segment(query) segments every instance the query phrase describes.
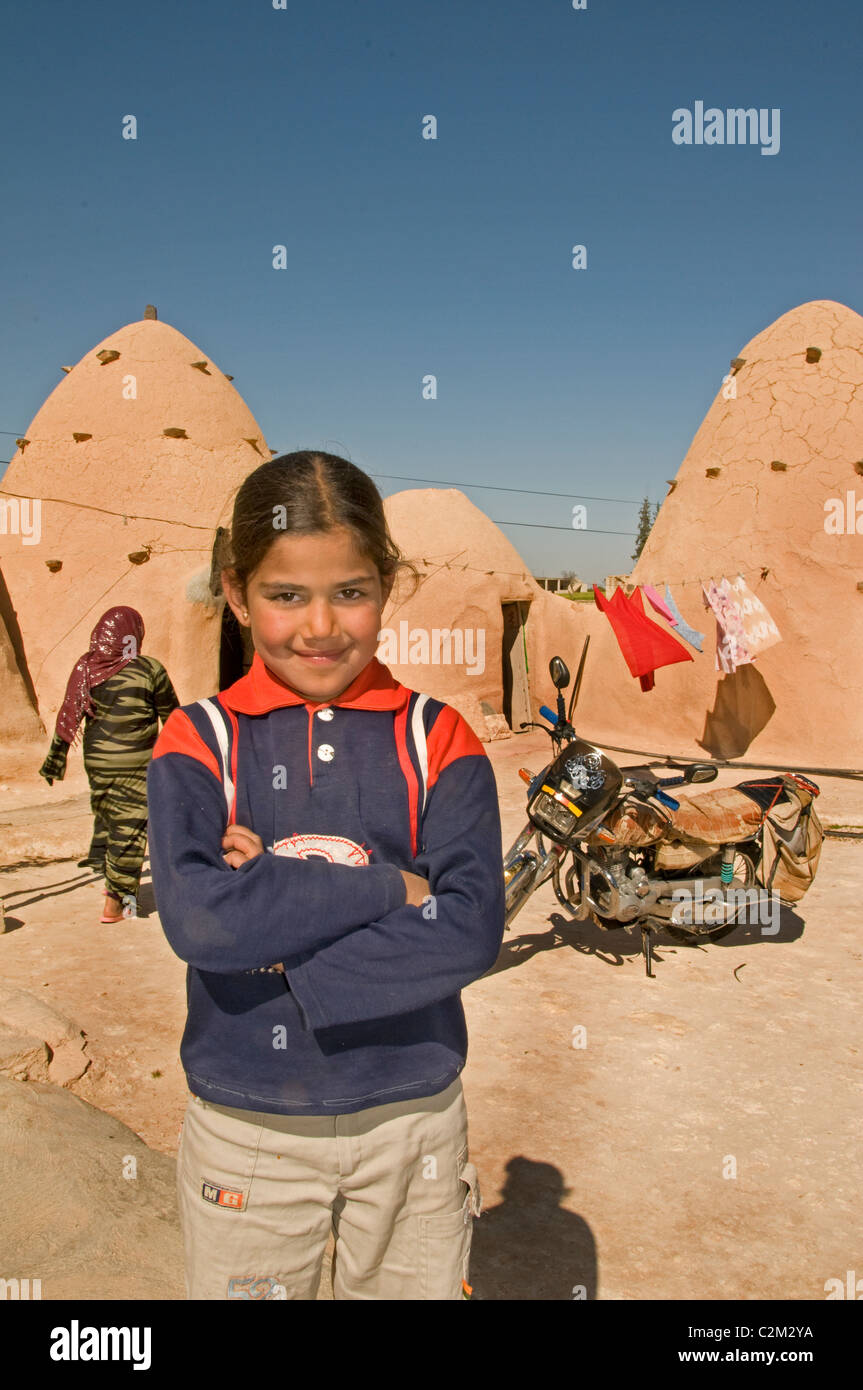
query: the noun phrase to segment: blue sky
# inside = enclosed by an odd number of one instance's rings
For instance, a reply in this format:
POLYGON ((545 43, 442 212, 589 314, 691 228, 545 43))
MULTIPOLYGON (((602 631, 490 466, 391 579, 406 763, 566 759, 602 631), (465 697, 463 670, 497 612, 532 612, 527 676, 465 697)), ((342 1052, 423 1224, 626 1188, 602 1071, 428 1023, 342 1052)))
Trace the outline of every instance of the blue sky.
MULTIPOLYGON (((852 0, 591 1, 579 12, 566 0, 292 0, 280 11, 268 0, 161 0, 5 6, 0 304, 0 458, 5 459, 67 364, 119 326, 141 317, 147 302, 230 373, 275 449, 318 446, 345 453, 373 474, 456 482, 508 535, 536 574, 572 569, 586 580, 629 568, 639 499, 662 499, 733 357, 752 335, 799 302, 827 297, 861 310, 860 9, 852 0), (705 106, 781 109, 781 149, 771 157, 755 146, 676 146, 671 139, 673 110, 705 106), (572 505, 586 497, 587 515, 587 532, 570 528, 572 505), (421 139, 422 117, 437 116, 438 140, 421 139), (587 269, 572 269, 572 245, 587 245, 587 269), (138 140, 120 137, 125 114, 138 118, 138 140), (273 245, 287 246, 288 269, 272 269, 273 245), (437 376, 438 399, 421 399, 425 374, 437 376), (471 490, 467 483, 526 491, 471 490)), ((378 477, 384 494, 411 484, 378 477)))

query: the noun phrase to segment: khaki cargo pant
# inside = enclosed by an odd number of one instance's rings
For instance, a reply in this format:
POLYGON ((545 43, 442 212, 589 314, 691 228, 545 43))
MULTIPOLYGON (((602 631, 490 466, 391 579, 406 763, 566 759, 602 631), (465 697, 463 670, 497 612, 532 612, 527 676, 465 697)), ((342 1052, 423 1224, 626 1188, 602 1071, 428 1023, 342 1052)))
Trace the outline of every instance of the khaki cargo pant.
POLYGON ((188 1299, 316 1299, 324 1254, 331 1231, 336 1239, 332 1270, 334 1299, 407 1300, 455 1300, 466 1296, 473 1216, 479 1216, 481 1201, 476 1169, 468 1160, 466 1111, 460 1077, 436 1096, 372 1107, 351 1115, 287 1116, 220 1106, 189 1096, 178 1156, 178 1191, 185 1252, 188 1299))

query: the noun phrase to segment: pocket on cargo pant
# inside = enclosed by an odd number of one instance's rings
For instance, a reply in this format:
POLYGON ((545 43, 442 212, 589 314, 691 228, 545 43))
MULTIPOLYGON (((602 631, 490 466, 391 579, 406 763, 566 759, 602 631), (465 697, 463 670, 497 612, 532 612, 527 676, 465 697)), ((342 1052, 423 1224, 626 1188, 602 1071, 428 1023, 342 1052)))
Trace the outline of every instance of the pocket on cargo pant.
POLYGON ((257 1164, 263 1118, 255 1112, 234 1111, 205 1102, 193 1095, 186 1112, 178 1173, 191 1210, 197 1212, 221 1212, 221 1219, 233 1224, 237 1213, 247 1209, 257 1164))
POLYGON ((467 1159, 465 1150, 459 1157, 459 1178, 466 1190, 461 1207, 455 1212, 419 1217, 420 1297, 427 1300, 459 1300, 465 1295, 464 1286, 469 1283, 469 1266, 473 1217, 481 1212, 481 1200, 477 1170, 467 1159))

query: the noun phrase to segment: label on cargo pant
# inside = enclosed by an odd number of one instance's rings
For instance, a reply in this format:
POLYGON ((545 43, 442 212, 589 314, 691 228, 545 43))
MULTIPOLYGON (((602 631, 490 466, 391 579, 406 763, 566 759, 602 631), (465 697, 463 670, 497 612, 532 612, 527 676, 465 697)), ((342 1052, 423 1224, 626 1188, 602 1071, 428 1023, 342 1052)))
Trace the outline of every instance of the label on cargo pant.
POLYGON ((245 1196, 243 1192, 224 1188, 204 1180, 202 1184, 202 1197, 212 1204, 231 1209, 240 1210, 244 1207, 245 1196))

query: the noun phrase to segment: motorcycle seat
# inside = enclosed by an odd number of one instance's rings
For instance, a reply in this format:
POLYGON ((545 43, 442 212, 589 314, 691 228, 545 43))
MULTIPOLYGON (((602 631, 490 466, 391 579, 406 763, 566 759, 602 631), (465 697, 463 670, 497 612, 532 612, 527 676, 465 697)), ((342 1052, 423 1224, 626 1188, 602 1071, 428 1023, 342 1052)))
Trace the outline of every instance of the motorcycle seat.
POLYGON ((719 788, 698 795, 688 796, 669 789, 679 803, 679 809, 671 813, 675 836, 716 846, 753 837, 762 822, 765 812, 752 798, 734 788, 719 788))

